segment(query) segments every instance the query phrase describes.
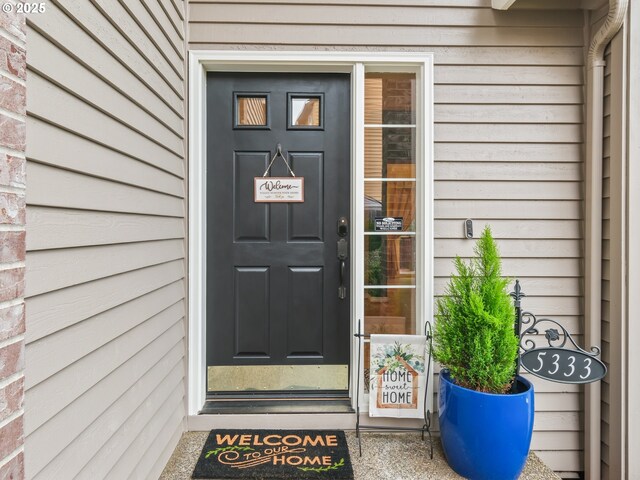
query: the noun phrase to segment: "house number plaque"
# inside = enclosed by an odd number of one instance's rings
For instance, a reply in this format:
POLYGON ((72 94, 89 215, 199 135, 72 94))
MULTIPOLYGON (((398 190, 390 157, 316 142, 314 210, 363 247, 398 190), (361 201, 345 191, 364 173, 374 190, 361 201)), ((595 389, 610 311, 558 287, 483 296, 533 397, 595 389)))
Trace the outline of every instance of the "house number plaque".
POLYGON ((520 351, 518 368, 521 366, 530 373, 544 379, 558 383, 585 384, 600 380, 607 374, 607 369, 604 363, 597 358, 600 354, 600 349, 594 346, 588 351, 578 346, 574 339, 564 326, 554 320, 546 318, 538 318, 530 312, 522 312, 520 304, 523 295, 519 282, 516 280, 515 290, 511 294, 515 301, 516 313, 516 332, 520 332, 520 351), (544 337, 548 346, 537 347, 536 342, 543 326, 548 327, 544 329, 544 337), (525 330, 520 330, 523 325, 525 330))
POLYGON ((562 383, 588 383, 599 380, 605 376, 606 368, 602 362, 591 355, 577 350, 549 347, 545 347, 527 351, 521 355, 521 365, 529 372, 544 379, 562 383))

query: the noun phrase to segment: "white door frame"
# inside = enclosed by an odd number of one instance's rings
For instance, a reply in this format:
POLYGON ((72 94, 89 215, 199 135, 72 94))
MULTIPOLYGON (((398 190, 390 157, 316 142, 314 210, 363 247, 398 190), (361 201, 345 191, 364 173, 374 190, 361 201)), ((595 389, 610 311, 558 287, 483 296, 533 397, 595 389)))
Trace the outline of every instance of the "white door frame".
MULTIPOLYGON (((191 51, 189 55, 189 116, 188 120, 189 144, 188 175, 188 295, 189 299, 188 320, 188 364, 187 411, 191 424, 206 401, 206 143, 206 71, 299 72, 346 72, 351 74, 352 95, 351 122, 351 216, 352 230, 350 259, 361 259, 364 247, 363 222, 364 162, 364 69, 391 71, 414 71, 417 76, 417 147, 416 156, 418 185, 417 200, 419 216, 417 232, 423 240, 417 244, 417 308, 419 325, 432 318, 433 306, 433 54, 419 52, 391 52, 361 53, 357 52, 223 51, 191 51)), ((364 318, 364 266, 362 261, 352 261, 351 276, 351 305, 352 331, 356 330, 357 321, 364 318)), ((354 400, 355 379, 356 365, 356 339, 352 341, 350 391, 354 400)), ((365 397, 360 406, 366 409, 365 397)), ((194 423, 203 424, 202 417, 194 423)))

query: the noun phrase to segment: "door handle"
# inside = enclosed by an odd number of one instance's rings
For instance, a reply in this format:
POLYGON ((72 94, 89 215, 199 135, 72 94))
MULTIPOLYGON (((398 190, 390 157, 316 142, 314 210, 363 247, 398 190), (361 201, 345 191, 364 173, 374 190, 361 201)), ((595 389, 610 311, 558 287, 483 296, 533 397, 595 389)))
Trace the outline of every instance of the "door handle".
POLYGON ((338 290, 338 295, 339 299, 346 299, 346 287, 344 284, 345 273, 346 265, 346 261, 348 257, 348 241, 344 238, 340 238, 337 243, 337 255, 339 262, 339 280, 340 282, 338 290))

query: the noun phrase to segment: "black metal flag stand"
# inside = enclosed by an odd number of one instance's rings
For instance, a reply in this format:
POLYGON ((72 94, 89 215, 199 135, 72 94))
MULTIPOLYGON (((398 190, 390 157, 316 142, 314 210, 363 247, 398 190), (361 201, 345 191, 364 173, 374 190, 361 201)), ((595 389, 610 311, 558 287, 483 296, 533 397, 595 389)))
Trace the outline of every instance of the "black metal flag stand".
POLYGON ((361 374, 362 346, 365 338, 370 338, 370 335, 366 335, 361 332, 361 322, 359 319, 358 324, 358 331, 354 335, 358 340, 358 354, 357 367, 358 369, 356 391, 356 435, 358 439, 359 453, 362 457, 361 431, 397 431, 395 432, 410 431, 421 432, 422 440, 425 441, 425 433, 427 433, 429 438, 430 458, 433 459, 433 443, 431 431, 431 412, 427 407, 428 396, 432 355, 431 353, 432 339, 432 327, 429 321, 425 322, 424 330, 427 341, 428 355, 426 359, 426 379, 424 401, 424 424, 421 428, 415 427, 397 427, 374 425, 368 425, 364 426, 360 425, 360 405, 359 401, 361 374))

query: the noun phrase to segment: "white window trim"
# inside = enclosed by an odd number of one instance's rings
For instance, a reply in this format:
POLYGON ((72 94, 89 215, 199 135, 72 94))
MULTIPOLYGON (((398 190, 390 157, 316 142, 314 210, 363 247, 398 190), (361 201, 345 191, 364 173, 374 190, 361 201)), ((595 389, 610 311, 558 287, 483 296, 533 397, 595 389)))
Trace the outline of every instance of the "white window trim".
MULTIPOLYGON (((188 243, 189 292, 188 331, 188 364, 187 415, 196 416, 206 401, 206 231, 206 90, 206 71, 218 71, 349 72, 352 78, 351 141, 352 149, 351 160, 352 188, 351 206, 352 232, 351 239, 352 279, 352 331, 356 331, 358 319, 364 319, 364 266, 361 260, 364 244, 363 214, 364 208, 364 72, 369 71, 415 71, 417 75, 417 144, 416 159, 419 184, 416 201, 422 213, 416 229, 422 241, 417 244, 417 316, 420 324, 433 318, 433 167, 434 163, 433 142, 433 55, 428 53, 402 52, 302 52, 191 51, 189 55, 189 78, 188 243)), ((356 368, 351 368, 351 398, 355 401, 356 368)), ((357 340, 352 341, 351 366, 355 366, 357 361, 357 340)), ((366 408, 366 398, 361 394, 361 410, 366 408)), ((427 398, 433 398, 432 384, 427 398)))

